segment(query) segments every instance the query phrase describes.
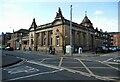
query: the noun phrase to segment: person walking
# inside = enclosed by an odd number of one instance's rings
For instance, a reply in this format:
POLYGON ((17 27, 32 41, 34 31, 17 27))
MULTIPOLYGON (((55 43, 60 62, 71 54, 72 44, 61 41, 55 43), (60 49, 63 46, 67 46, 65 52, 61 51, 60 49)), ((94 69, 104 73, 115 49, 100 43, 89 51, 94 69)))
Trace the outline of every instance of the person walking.
POLYGON ((49 53, 52 54, 52 46, 50 46, 49 49, 49 53))

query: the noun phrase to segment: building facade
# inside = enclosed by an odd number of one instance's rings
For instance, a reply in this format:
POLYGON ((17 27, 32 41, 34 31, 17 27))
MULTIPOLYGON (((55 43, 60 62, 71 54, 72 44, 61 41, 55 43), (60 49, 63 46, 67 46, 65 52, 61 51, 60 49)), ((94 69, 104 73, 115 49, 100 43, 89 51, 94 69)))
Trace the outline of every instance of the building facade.
MULTIPOLYGON (((28 29, 30 30, 29 35, 29 46, 32 50, 45 51, 49 51, 49 47, 54 45, 56 52, 63 52, 63 51, 66 46, 66 45, 70 45, 70 21, 66 19, 63 17, 61 9, 59 8, 55 18, 51 23, 49 23, 42 25, 37 26, 36 21, 35 23, 35 19, 34 18, 30 28, 28 29)), ((95 48, 99 43, 100 40, 103 40, 96 37, 100 37, 95 35, 95 32, 99 32, 94 29, 93 25, 89 19, 88 18, 86 14, 85 16, 81 23, 79 24, 78 24, 74 22, 72 22, 72 41, 74 49, 79 48, 77 47, 82 47, 84 51, 85 50, 94 50, 95 48)), ((100 42, 102 45, 103 43, 104 42, 100 42)), ((104 33, 103 31, 102 33, 104 33)))
POLYGON ((116 46, 120 46, 120 32, 112 32, 108 33, 111 35, 111 45, 116 46))
MULTIPOLYGON (((29 32, 29 30, 25 29, 21 29, 19 30, 14 32, 9 35, 10 37, 8 38, 12 38, 11 39, 7 41, 8 46, 13 47, 15 50, 19 48, 19 49, 23 50, 23 47, 25 42, 23 41, 22 40, 23 37, 28 36, 29 32)), ((8 35, 7 34, 7 36, 8 36, 8 35)), ((26 43, 27 43, 27 42, 26 41, 26 43)))

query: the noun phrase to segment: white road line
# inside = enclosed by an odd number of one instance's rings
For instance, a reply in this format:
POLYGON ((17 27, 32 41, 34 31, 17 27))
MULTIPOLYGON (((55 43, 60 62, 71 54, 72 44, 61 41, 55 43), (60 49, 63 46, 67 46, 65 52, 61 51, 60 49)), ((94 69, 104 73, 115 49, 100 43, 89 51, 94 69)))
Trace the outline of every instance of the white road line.
POLYGON ((103 63, 112 64, 119 64, 120 66, 120 63, 114 62, 105 62, 103 63))
POLYGON ((110 58, 104 61, 102 62, 108 62, 108 61, 113 59, 114 58, 110 58))
POLYGON ((99 61, 98 62, 100 63, 108 66, 119 71, 120 71, 120 69, 112 66, 106 63, 99 61))
POLYGON ((7 73, 14 74, 23 72, 28 73, 35 72, 39 71, 39 70, 29 66, 21 66, 19 67, 12 68, 10 69, 5 69, 9 72, 7 73))
POLYGON ((43 60, 39 62, 41 63, 47 59, 45 58, 46 59, 41 59, 43 60))
POLYGON ((32 61, 27 61, 27 62, 38 65, 44 66, 50 68, 57 69, 61 69, 59 67, 47 64, 44 64, 32 61))
POLYGON ((27 78, 40 75, 47 74, 55 73, 63 70, 64 69, 61 69, 52 71, 48 72, 45 72, 34 74, 26 76, 16 78, 10 79, 8 80, 15 80, 27 78))

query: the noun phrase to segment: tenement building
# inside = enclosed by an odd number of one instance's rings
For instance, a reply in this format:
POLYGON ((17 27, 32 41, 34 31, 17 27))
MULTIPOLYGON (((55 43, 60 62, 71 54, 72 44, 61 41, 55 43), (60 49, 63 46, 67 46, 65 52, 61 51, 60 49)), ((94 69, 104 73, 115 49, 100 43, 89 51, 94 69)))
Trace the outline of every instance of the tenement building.
MULTIPOLYGON (((30 28, 28 29, 30 30, 29 35, 29 46, 32 50, 43 51, 47 51, 45 52, 49 51, 49 47, 52 46, 55 48, 56 52, 63 52, 68 44, 69 46, 70 44, 70 20, 65 19, 60 8, 59 8, 55 18, 52 22, 42 25, 37 25, 35 19, 36 18, 34 18, 30 28)), ((82 47, 83 50, 94 50, 97 45, 98 45, 100 41, 98 40, 103 40, 95 37, 100 37, 95 35, 96 31, 96 29, 94 29, 93 25, 89 19, 88 18, 86 14, 85 15, 85 16, 81 23, 78 24, 74 22, 72 22, 72 42, 74 50, 77 49, 79 48, 77 47, 82 47)), ((105 42, 103 41, 100 43, 102 44, 105 42)), ((103 33, 105 32, 101 32, 99 33, 103 33)), ((99 32, 98 29, 97 32, 99 32)))
POLYGON ((120 46, 120 32, 109 32, 109 33, 111 36, 111 45, 116 46, 120 46))

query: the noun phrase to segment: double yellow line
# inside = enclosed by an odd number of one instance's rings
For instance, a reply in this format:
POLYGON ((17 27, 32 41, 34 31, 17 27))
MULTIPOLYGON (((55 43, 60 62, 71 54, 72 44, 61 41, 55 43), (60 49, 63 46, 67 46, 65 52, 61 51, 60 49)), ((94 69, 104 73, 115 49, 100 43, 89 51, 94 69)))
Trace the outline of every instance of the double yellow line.
POLYGON ((62 56, 59 63, 59 67, 61 67, 63 58, 62 56))

